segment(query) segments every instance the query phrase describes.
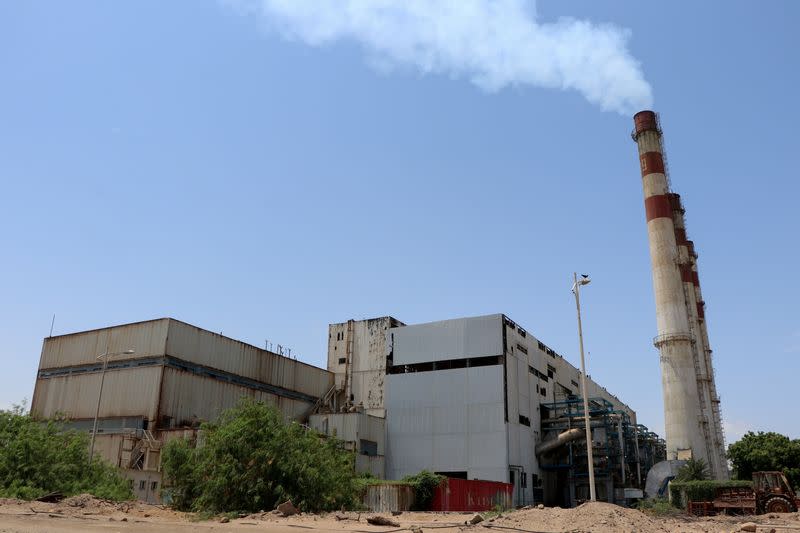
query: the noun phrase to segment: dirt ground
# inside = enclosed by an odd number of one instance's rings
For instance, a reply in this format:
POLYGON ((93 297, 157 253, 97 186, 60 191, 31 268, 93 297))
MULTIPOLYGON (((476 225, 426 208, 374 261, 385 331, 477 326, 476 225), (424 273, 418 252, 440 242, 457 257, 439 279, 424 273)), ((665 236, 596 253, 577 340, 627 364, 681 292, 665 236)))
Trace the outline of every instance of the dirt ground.
POLYGON ((475 513, 425 513, 407 512, 397 516, 383 515, 401 524, 398 528, 373 526, 365 520, 374 514, 350 512, 319 515, 305 514, 284 518, 269 512, 240 517, 224 523, 219 519, 199 521, 192 515, 138 502, 118 504, 95 499, 90 496, 77 496, 58 503, 25 502, 17 500, 0 500, 0 533, 23 532, 186 532, 203 533, 212 531, 216 533, 261 530, 276 533, 299 533, 303 530, 330 532, 381 533, 420 529, 428 533, 458 533, 469 530, 473 533, 510 533, 515 531, 532 533, 593 532, 599 533, 622 532, 652 533, 659 532, 734 532, 745 522, 758 523, 757 532, 789 533, 800 530, 800 513, 763 515, 755 517, 724 517, 695 518, 686 516, 658 518, 648 516, 639 511, 602 503, 585 504, 575 509, 543 508, 527 508, 492 517, 476 525, 466 525, 475 513))

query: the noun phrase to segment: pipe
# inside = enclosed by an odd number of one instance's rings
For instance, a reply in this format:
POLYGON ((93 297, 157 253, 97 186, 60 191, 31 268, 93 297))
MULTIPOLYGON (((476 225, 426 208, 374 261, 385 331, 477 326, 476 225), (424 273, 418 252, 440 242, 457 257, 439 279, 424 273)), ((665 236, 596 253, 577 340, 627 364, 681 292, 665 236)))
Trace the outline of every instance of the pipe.
POLYGON ((535 453, 538 457, 540 455, 556 449, 574 440, 581 438, 584 434, 584 429, 578 428, 573 428, 559 434, 553 439, 541 442, 535 446, 535 453))

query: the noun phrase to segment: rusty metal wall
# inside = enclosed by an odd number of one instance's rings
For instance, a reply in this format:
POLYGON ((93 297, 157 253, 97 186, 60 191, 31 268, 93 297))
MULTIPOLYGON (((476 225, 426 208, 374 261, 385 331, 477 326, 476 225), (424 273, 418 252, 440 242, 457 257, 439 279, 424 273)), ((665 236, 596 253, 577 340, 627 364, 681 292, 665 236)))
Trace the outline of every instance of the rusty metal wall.
POLYGON ((431 511, 486 511, 498 506, 505 510, 513 507, 512 495, 514 486, 508 483, 476 480, 468 480, 448 478, 435 490, 431 511))
POLYGON ((283 412, 287 419, 298 419, 308 412, 312 403, 278 396, 246 387, 209 378, 172 368, 164 368, 161 399, 159 411, 159 427, 163 427, 163 416, 171 417, 170 427, 189 425, 196 422, 213 420, 224 410, 235 406, 241 397, 247 397, 277 406, 283 412))
MULTIPOLYGON (((149 366, 107 371, 101 399, 99 418, 112 417, 145 416, 149 419, 155 419, 162 366, 149 366)), ((30 411, 37 416, 49 418, 61 413, 73 419, 87 419, 94 418, 100 386, 101 372, 94 372, 85 374, 58 376, 42 379, 37 379, 30 411)))
POLYGON ((357 452, 360 439, 366 439, 377 443, 377 455, 385 455, 385 419, 369 415, 365 413, 329 413, 312 415, 309 419, 309 426, 321 433, 335 437, 343 441, 356 443, 354 448, 357 452))
POLYGON ((135 354, 116 357, 117 360, 140 358, 163 355, 166 342, 169 319, 153 320, 53 337, 45 338, 39 368, 43 369, 96 363, 99 355, 106 353, 120 353, 131 349, 135 350, 135 354))
POLYGON ((324 395, 333 384, 333 375, 325 370, 256 347, 170 318, 166 350, 167 355, 201 365, 221 370, 316 397, 324 395))
POLYGON ((368 485, 363 501, 364 505, 372 512, 408 511, 412 507, 414 500, 414 489, 409 485, 393 484, 368 485))

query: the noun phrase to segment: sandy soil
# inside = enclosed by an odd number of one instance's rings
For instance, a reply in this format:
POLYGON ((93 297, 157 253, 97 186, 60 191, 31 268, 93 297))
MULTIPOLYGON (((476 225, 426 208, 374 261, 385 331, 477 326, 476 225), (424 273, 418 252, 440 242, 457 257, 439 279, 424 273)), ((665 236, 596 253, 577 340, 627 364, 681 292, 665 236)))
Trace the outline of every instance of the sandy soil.
POLYGON ((724 517, 696 518, 685 516, 654 518, 637 511, 603 503, 586 504, 574 509, 544 508, 528 508, 493 517, 475 526, 466 523, 475 513, 404 513, 398 516, 384 515, 400 523, 400 528, 371 526, 366 521, 369 513, 334 513, 322 515, 305 514, 284 518, 268 512, 239 517, 224 523, 219 520, 195 521, 193 515, 137 502, 118 504, 95 499, 89 496, 77 496, 55 504, 0 499, 0 533, 23 532, 188 532, 230 532, 263 530, 278 533, 300 533, 305 530, 328 532, 387 533, 391 531, 419 529, 428 533, 458 533, 467 529, 474 533, 511 533, 515 531, 534 533, 591 532, 595 533, 626 532, 654 533, 659 532, 736 532, 742 523, 750 521, 759 523, 758 532, 789 533, 800 530, 800 514, 766 515, 755 517, 724 517))

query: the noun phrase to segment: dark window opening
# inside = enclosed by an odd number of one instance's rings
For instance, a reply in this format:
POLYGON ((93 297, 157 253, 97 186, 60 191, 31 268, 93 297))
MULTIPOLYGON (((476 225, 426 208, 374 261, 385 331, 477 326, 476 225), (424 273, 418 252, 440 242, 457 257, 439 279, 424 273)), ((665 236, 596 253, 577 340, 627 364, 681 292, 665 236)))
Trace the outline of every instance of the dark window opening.
POLYGON ((527 348, 522 345, 518 343, 516 346, 519 351, 525 354, 528 354, 528 352, 527 348))
POLYGON ((359 452, 361 455, 374 456, 378 456, 378 451, 377 442, 364 439, 360 439, 359 444, 359 452))
POLYGON ((530 427, 531 424, 530 421, 529 417, 523 415, 519 415, 519 423, 526 426, 530 427))
POLYGON ((509 473, 509 483, 513 485, 515 484, 515 472, 514 470, 510 470, 509 473))
POLYGON ((145 480, 140 480, 139 485, 139 490, 145 490, 146 483, 145 480))
POLYGON ((154 491, 157 489, 158 483, 157 481, 152 481, 151 484, 151 490, 154 491))
POLYGON ((574 387, 579 388, 579 383, 574 380, 571 380, 571 383, 574 387))
POLYGON ((436 471, 435 474, 444 476, 449 478, 462 479, 467 480, 468 478, 467 471, 450 471, 452 472, 444 471, 436 471))
POLYGON ((527 334, 525 330, 523 328, 519 327, 518 326, 517 330, 520 335, 524 338, 525 338, 527 334))
POLYGON ((486 357, 481 357, 462 359, 457 359, 418 363, 403 365, 393 365, 387 369, 387 374, 398 374, 422 372, 477 367, 498 365, 502 364, 502 356, 488 356, 486 357))
POLYGON ((338 364, 345 364, 346 362, 346 358, 343 357, 338 359, 338 364))
POLYGON ((547 388, 543 387, 541 388, 540 389, 540 393, 542 397, 546 396, 546 389, 547 388))

